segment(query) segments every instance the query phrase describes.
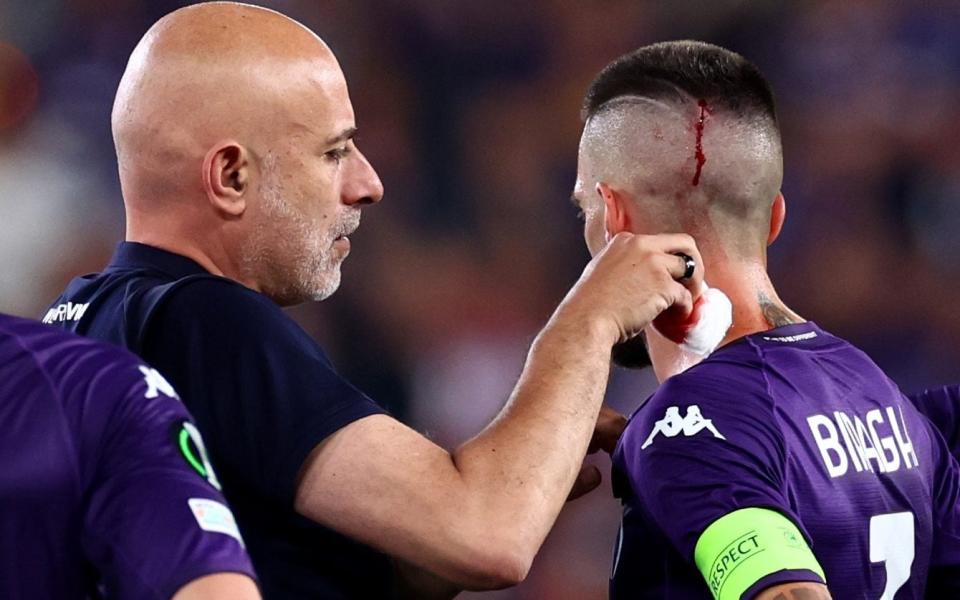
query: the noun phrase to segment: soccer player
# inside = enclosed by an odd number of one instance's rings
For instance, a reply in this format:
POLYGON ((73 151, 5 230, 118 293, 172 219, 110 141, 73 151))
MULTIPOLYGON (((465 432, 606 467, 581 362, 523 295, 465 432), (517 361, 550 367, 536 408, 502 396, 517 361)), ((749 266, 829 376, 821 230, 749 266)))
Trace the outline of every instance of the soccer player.
POLYGON ((98 597, 145 600, 259 599, 253 571, 230 510, 225 504, 199 434, 171 386, 154 370, 120 349, 68 334, 32 321, 0 315, 0 517, 0 596, 6 600, 65 600, 98 597))
MULTIPOLYGON (((420 597, 452 594, 459 588, 497 588, 522 580, 576 479, 600 413, 613 344, 630 338, 668 306, 687 315, 692 309, 692 293, 677 281, 687 273, 682 253, 700 261, 693 239, 686 235, 616 236, 589 266, 534 343, 518 385, 499 417, 475 438, 450 453, 399 422, 337 374, 323 350, 279 307, 332 295, 363 208, 381 199, 382 183, 353 140, 356 125, 344 77, 330 49, 307 28, 271 10, 229 3, 204 3, 173 12, 153 26, 133 52, 114 103, 113 127, 127 218, 126 238, 103 273, 75 279, 44 319, 50 323, 129 347, 168 376, 197 420, 260 577, 266 598, 385 598, 399 588, 420 597), (404 578, 394 579, 393 556, 404 578)), ((688 284, 695 292, 703 270, 698 267, 688 284)))
POLYGON ((574 198, 584 211, 587 247, 597 253, 605 238, 626 231, 645 234, 683 231, 698 239, 710 285, 725 292, 733 301, 734 321, 723 345, 701 363, 648 326, 644 334, 661 387, 631 418, 614 454, 614 486, 625 507, 611 581, 611 598, 814 600, 822 598, 907 599, 960 597, 960 504, 960 473, 943 440, 876 365, 858 349, 792 312, 778 297, 766 271, 766 247, 776 239, 785 218, 780 135, 771 90, 759 70, 737 54, 700 42, 670 42, 643 47, 614 61, 599 74, 587 92, 574 198))

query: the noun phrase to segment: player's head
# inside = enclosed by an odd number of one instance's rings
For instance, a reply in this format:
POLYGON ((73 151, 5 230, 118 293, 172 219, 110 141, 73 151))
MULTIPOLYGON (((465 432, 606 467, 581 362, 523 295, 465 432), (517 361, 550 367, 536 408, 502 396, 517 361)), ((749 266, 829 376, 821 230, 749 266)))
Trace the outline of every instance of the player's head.
POLYGON ((618 58, 601 71, 589 88, 582 111, 585 123, 579 150, 578 175, 573 198, 584 210, 586 243, 593 254, 603 246, 606 235, 625 230, 640 233, 685 232, 695 236, 704 254, 748 261, 765 260, 765 247, 776 236, 783 217, 783 202, 779 192, 782 179, 782 152, 774 101, 770 86, 756 67, 736 53, 703 42, 677 41, 646 46, 618 58))
POLYGON ((306 27, 274 11, 237 3, 217 2, 185 7, 164 17, 150 29, 133 52, 118 91, 111 117, 128 220, 128 238, 175 250, 187 248, 208 254, 223 272, 284 304, 325 298, 338 289, 341 263, 349 249, 349 241, 342 239, 359 225, 361 205, 380 200, 383 190, 376 173, 354 144, 355 119, 344 76, 334 55, 324 42, 306 27))

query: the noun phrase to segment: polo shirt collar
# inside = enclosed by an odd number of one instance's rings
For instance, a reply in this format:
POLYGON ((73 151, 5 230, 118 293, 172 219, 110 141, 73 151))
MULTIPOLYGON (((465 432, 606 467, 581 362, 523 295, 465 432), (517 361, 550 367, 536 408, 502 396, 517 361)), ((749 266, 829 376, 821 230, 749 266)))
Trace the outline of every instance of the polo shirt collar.
POLYGON ((116 249, 106 271, 141 269, 147 269, 161 272, 178 279, 197 274, 208 274, 208 271, 190 258, 152 246, 135 242, 121 242, 116 249))

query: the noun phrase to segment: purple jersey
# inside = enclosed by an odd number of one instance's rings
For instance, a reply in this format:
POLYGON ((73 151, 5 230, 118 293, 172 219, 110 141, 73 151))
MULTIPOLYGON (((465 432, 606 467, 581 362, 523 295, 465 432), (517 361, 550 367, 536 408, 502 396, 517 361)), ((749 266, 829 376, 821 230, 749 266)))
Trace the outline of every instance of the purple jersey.
POLYGON ((955 458, 960 459, 960 386, 953 385, 929 390, 910 396, 911 400, 920 412, 926 416, 943 436, 955 458))
POLYGON ((742 575, 736 597, 751 598, 766 587, 790 581, 825 581, 835 598, 894 599, 960 597, 960 470, 942 438, 876 365, 859 350, 808 322, 749 336, 725 346, 698 365, 666 381, 632 417, 614 455, 614 488, 625 505, 611 581, 611 598, 705 599, 729 596, 717 592, 731 573, 742 575), (730 515, 759 510, 789 525, 786 545, 803 549, 814 563, 782 561, 747 535, 732 539, 714 559, 700 565, 701 537, 730 515), (760 574, 746 580, 752 568, 760 574))
POLYGON ((109 598, 168 600, 183 585, 203 575, 219 572, 254 574, 232 516, 217 488, 202 445, 188 414, 164 378, 119 348, 77 337, 34 322, 0 315, 0 534, 0 595, 4 600, 79 599, 104 594, 109 598))

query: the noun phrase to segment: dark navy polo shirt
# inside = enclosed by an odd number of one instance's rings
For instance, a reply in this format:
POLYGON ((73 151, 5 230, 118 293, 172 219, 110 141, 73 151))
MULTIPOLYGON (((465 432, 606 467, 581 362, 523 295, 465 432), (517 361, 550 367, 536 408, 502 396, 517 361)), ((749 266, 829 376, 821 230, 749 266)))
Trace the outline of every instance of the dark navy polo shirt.
POLYGON ((326 437, 355 420, 385 411, 337 374, 322 348, 270 299, 232 280, 212 275, 191 259, 147 245, 123 242, 104 272, 75 278, 45 316, 44 321, 84 335, 125 346, 158 369, 172 383, 195 418, 234 512, 261 582, 265 598, 369 598, 389 596, 393 569, 388 557, 299 515, 294 508, 297 475, 306 457, 326 437))

